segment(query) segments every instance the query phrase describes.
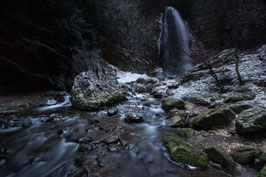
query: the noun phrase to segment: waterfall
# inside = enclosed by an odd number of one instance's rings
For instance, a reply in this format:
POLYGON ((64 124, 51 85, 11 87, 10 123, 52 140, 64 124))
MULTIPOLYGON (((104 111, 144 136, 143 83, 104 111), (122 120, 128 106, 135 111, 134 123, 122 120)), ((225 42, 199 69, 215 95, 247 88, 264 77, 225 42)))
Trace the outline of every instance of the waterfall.
POLYGON ((192 66, 189 55, 189 31, 186 25, 182 19, 178 11, 172 7, 166 7, 160 21, 161 25, 161 32, 158 41, 158 55, 159 63, 162 67, 166 77, 175 75, 179 75, 189 70, 192 66))

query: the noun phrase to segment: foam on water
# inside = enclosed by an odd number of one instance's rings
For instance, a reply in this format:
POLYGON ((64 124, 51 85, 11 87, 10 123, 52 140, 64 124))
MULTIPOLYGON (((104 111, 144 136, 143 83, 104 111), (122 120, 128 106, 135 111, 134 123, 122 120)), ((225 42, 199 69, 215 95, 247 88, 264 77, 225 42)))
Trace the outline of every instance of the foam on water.
POLYGON ((150 77, 145 74, 140 74, 129 72, 118 71, 117 74, 118 82, 123 84, 124 83, 128 83, 134 81, 135 81, 139 78, 147 79, 150 77))

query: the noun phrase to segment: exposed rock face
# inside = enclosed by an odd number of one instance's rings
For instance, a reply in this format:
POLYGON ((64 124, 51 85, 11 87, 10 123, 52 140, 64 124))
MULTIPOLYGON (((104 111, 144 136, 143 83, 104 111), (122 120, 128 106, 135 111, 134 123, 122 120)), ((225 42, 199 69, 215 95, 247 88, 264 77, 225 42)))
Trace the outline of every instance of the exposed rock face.
POLYGON ((169 137, 165 139, 165 143, 170 155, 171 159, 175 161, 179 162, 196 167, 204 169, 206 169, 208 164, 208 158, 207 154, 199 150, 184 142, 180 140, 177 140, 172 137, 169 137))
POLYGON ((221 126, 225 125, 231 121, 235 116, 233 112, 230 109, 221 107, 221 108, 214 109, 210 109, 204 112, 195 118, 193 120, 193 126, 203 129, 210 129, 216 126, 221 126))
POLYGON ((230 170, 233 170, 235 167, 235 163, 231 156, 221 147, 217 147, 219 146, 215 147, 210 147, 204 150, 213 161, 221 165, 221 166, 230 170))
POLYGON ((231 155, 235 161, 239 163, 240 164, 245 165, 253 162, 254 158, 255 158, 255 154, 256 150, 253 146, 247 145, 245 146, 238 147, 232 150, 232 154, 231 155))
POLYGON ((237 133, 245 133, 256 132, 261 131, 266 129, 266 111, 264 108, 256 107, 255 108, 251 108, 246 110, 239 114, 239 115, 236 121, 236 129, 237 133))
POLYGON ((89 110, 87 111, 97 110, 106 105, 109 105, 125 100, 125 96, 120 88, 118 83, 113 72, 103 68, 98 68, 92 71, 83 72, 75 78, 73 87, 71 93, 70 99, 73 107, 82 110, 89 110))

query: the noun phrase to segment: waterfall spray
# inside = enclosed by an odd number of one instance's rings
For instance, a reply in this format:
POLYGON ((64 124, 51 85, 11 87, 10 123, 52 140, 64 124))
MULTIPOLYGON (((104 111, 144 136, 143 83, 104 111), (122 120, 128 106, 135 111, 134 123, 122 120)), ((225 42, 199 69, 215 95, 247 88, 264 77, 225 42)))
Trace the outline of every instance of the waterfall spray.
POLYGON ((182 19, 178 11, 172 7, 166 7, 160 21, 161 25, 161 32, 158 41, 158 54, 159 62, 163 68, 164 74, 166 77, 176 75, 180 75, 188 70, 193 66, 190 62, 189 51, 189 32, 186 25, 182 19))

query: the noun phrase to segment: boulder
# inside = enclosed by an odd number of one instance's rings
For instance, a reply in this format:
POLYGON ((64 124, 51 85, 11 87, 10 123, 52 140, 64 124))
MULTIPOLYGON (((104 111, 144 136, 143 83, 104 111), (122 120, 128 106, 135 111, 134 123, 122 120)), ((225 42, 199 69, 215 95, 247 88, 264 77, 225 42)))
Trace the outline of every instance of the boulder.
POLYGON ((257 176, 258 177, 266 177, 266 165, 263 166, 265 167, 261 170, 260 171, 257 176))
POLYGON ((261 131, 266 129, 266 112, 265 108, 255 107, 256 108, 251 108, 246 110, 239 114, 239 115, 236 121, 236 132, 239 133, 248 133, 261 131))
POLYGON ((193 103, 197 105, 205 106, 209 106, 210 104, 210 102, 202 98, 196 97, 182 97, 182 100, 193 103))
POLYGON ((190 145, 186 143, 181 140, 174 139, 173 137, 167 137, 164 142, 169 152, 171 159, 177 162, 178 162, 196 167, 203 169, 206 169, 208 165, 208 157, 206 153, 201 151, 190 145))
POLYGON ((213 147, 209 147, 204 150, 208 155, 210 159, 219 164, 223 167, 230 170, 234 170, 235 166, 235 163, 231 156, 221 147, 217 146, 213 147))
POLYGON ((110 107, 112 108, 108 108, 107 113, 109 116, 112 116, 117 114, 118 113, 118 109, 115 107, 110 107))
POLYGON ((256 152, 255 158, 256 156, 256 158, 254 163, 257 168, 260 169, 266 164, 266 147, 260 147, 256 152))
POLYGON ((236 103, 229 106, 229 108, 235 112, 237 114, 238 114, 244 111, 245 110, 246 110, 252 107, 251 105, 244 103, 236 103))
POLYGON ((234 149, 232 151, 231 155, 234 160, 235 161, 239 163, 239 164, 246 165, 253 162, 255 158, 255 154, 256 150, 253 146, 247 145, 243 146, 241 146, 234 149))
POLYGON ((76 77, 74 81, 74 84, 72 88, 70 99, 73 107, 81 110, 85 110, 89 111, 98 110, 104 106, 109 105, 123 101, 125 97, 115 77, 115 74, 110 71, 103 68, 99 68, 94 70, 95 71, 90 70, 86 72, 83 72, 76 77))
POLYGON ((178 128, 177 131, 177 135, 181 136, 179 137, 189 138, 193 136, 194 132, 195 131, 191 128, 178 128))
POLYGON ((166 120, 166 124, 169 126, 174 128, 179 127, 184 127, 186 124, 186 120, 182 117, 178 115, 175 116, 170 118, 171 119, 166 120))
POLYGON ((230 96, 224 100, 224 103, 235 103, 239 101, 250 100, 251 100, 255 99, 256 95, 252 92, 246 92, 244 93, 235 93, 235 94, 230 96))
POLYGON ((128 123, 140 123, 144 122, 143 115, 138 113, 131 113, 127 115, 125 119, 125 122, 128 123))
POLYGON ((214 109, 210 109, 206 111, 194 118, 192 122, 193 126, 198 128, 205 129, 212 129, 213 127, 226 125, 227 124, 235 117, 234 113, 229 109, 228 108, 220 107, 221 108, 214 109))
POLYGON ((171 97, 166 98, 168 99, 163 100, 162 104, 162 108, 166 111, 169 111, 174 108, 180 109, 184 109, 185 108, 185 104, 183 100, 177 98, 171 97))

